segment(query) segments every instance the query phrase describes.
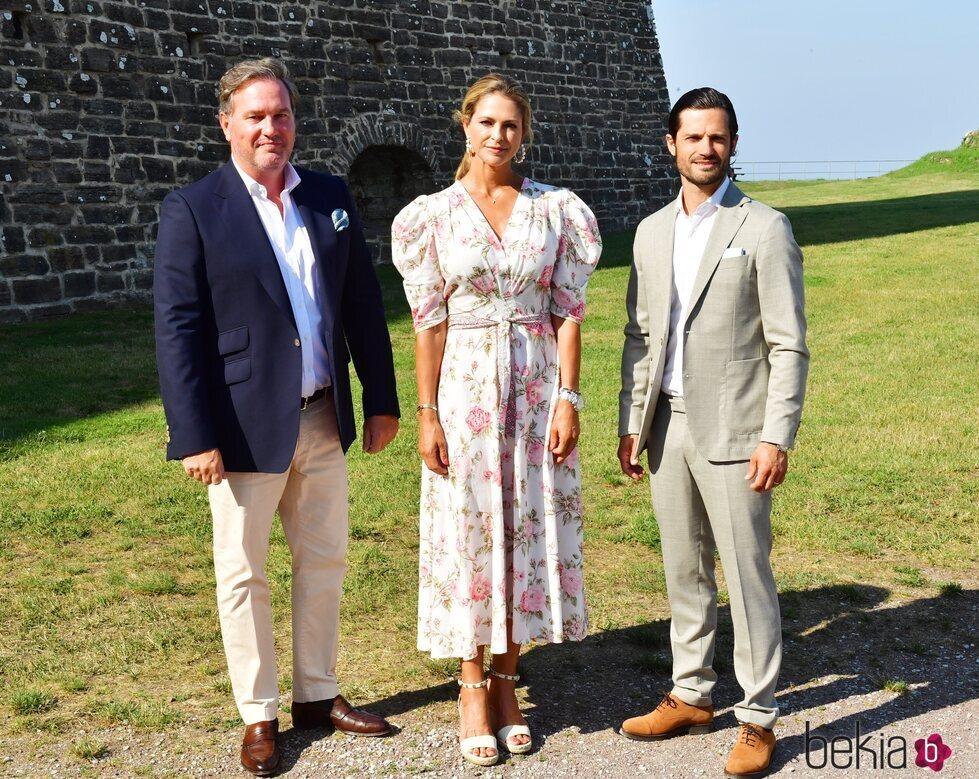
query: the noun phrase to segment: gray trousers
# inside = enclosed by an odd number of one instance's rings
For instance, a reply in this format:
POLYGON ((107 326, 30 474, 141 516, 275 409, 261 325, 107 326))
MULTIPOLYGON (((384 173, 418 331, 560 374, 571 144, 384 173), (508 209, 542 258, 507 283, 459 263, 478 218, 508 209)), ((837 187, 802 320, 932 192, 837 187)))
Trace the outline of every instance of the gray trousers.
POLYGON ((727 583, 734 634, 734 670, 745 697, 735 708, 736 719, 771 729, 779 717, 775 694, 781 659, 781 626, 777 592, 770 562, 772 539, 770 516, 772 493, 756 494, 745 479, 747 462, 711 463, 697 452, 689 432, 682 400, 663 395, 655 413, 649 451, 653 505, 660 532, 669 603, 672 615, 673 695, 691 705, 708 706, 717 676, 712 669, 717 621, 717 593, 714 552, 718 551, 727 583))

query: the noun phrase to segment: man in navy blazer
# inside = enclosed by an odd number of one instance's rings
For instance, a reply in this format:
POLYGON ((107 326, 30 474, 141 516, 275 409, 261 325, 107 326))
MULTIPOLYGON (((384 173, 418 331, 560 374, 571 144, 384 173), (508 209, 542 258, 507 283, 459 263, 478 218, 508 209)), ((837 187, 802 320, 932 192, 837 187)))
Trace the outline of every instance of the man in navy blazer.
POLYGON ((379 453, 397 433, 399 411, 391 347, 379 288, 350 193, 340 178, 294 167, 289 162, 295 139, 294 105, 298 94, 281 62, 267 59, 239 62, 220 81, 220 123, 231 148, 231 161, 206 177, 167 196, 162 207, 156 251, 154 288, 158 368, 168 427, 168 458, 181 460, 187 474, 207 485, 213 520, 215 569, 222 632, 234 695, 246 729, 240 758, 246 770, 264 777, 278 769, 277 676, 265 562, 273 516, 278 511, 293 557, 293 724, 297 727, 332 727, 354 735, 385 735, 392 729, 381 717, 352 708, 339 694, 335 673, 339 614, 347 536, 346 451, 356 436, 348 366, 351 357, 363 387, 364 451, 379 453))

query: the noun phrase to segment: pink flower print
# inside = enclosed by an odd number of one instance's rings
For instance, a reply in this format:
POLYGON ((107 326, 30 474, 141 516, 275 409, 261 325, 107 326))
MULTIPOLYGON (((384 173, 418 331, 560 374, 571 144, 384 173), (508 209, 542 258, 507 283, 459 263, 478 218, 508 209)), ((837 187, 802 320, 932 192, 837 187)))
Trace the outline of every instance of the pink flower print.
POLYGON ((541 402, 543 394, 543 379, 538 377, 527 382, 525 392, 527 404, 530 406, 535 406, 541 402))
POLYGON ((464 202, 464 197, 461 193, 457 192, 451 192, 448 198, 449 204, 451 208, 457 208, 461 206, 464 202))
POLYGON ((564 628, 565 636, 571 640, 581 640, 585 638, 585 633, 584 624, 581 618, 576 615, 564 623, 564 628))
POLYGON ((521 524, 520 533, 523 541, 528 544, 533 540, 534 534, 534 529, 533 524, 530 520, 526 520, 521 524))
POLYGON ((477 291, 485 295, 488 295, 496 291, 496 283, 494 278, 486 274, 482 274, 472 279, 471 282, 472 287, 477 291))
POLYGON ((512 574, 512 578, 514 583, 521 584, 525 581, 526 576, 524 572, 515 570, 512 574))
POLYGON ((581 592, 582 586, 582 576, 579 569, 571 568, 566 568, 561 571, 560 577, 561 589, 569 596, 576 596, 581 592))
POLYGON ((569 314, 569 318, 576 320, 583 320, 585 316, 585 312, 586 308, 584 302, 579 302, 570 310, 569 314))
POLYGON ((470 588, 470 595, 473 601, 479 602, 487 598, 491 593, 491 584, 487 578, 481 574, 476 574, 473 578, 470 588))
POLYGON ((397 221, 392 224, 392 240, 396 243, 406 243, 411 240, 413 231, 408 225, 397 221))
POLYGON ((545 595, 542 589, 538 587, 531 587, 522 594, 520 602, 520 607, 523 612, 530 613, 541 611, 545 604, 545 595))
POLYGON ((500 468, 496 468, 495 470, 485 470, 483 476, 485 481, 489 481, 497 485, 502 485, 502 472, 500 468))
POLYGON ((550 287, 553 273, 554 266, 550 264, 545 267, 538 280, 537 285, 545 290, 550 287))
POLYGON ((437 291, 431 291, 419 300, 417 307, 412 309, 413 319, 417 325, 426 317, 436 310, 442 302, 443 298, 441 292, 437 291))
POLYGON ((561 310, 568 311, 578 304, 578 299, 565 289, 559 287, 553 289, 552 296, 553 300, 561 310))
POLYGON ((477 435, 483 432, 489 425, 492 419, 491 415, 483 409, 478 407, 473 407, 467 416, 467 424, 472 432, 477 435))
POLYGON ((544 325, 540 322, 533 322, 526 325, 525 326, 527 330, 532 336, 539 337, 543 335, 544 331, 544 325))
POLYGON ((531 465, 540 467, 543 463, 545 454, 545 447, 542 439, 538 438, 532 438, 528 445, 528 461, 531 465))
POLYGON ((460 454, 452 460, 452 467, 453 475, 458 479, 462 481, 467 481, 471 473, 472 465, 470 457, 464 454, 460 454))

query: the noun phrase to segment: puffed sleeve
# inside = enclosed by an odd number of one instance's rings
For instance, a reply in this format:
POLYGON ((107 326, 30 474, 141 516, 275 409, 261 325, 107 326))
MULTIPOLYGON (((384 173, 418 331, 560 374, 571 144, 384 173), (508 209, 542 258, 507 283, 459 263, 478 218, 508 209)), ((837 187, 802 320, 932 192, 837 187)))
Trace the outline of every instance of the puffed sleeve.
POLYGON ((435 234, 428 211, 428 197, 423 195, 415 199, 400 212, 392 223, 392 251, 393 263, 403 278, 403 287, 412 313, 414 329, 419 331, 436 326, 447 318, 447 309, 444 292, 445 282, 439 267, 435 234))
POLYGON ((590 209, 572 192, 564 190, 560 208, 561 231, 551 283, 551 314, 581 323, 585 315, 585 292, 588 280, 601 255, 602 243, 596 219, 590 209))

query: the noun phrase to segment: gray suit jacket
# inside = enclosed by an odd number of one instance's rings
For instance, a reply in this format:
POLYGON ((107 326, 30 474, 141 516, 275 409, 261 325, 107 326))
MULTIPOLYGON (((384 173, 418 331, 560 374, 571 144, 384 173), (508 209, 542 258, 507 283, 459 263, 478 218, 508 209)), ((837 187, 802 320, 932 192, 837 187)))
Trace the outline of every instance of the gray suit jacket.
MULTIPOLYGON (((792 447, 800 421, 808 369, 802 257, 786 216, 747 197, 732 182, 722 200, 694 283, 688 317, 681 325, 685 336, 682 371, 687 421, 697 450, 710 461, 748 460, 760 441, 792 447), (728 249, 744 249, 744 256, 723 256, 728 249)), ((619 435, 639 434, 639 451, 644 450, 661 390, 669 328, 672 290, 675 206, 672 202, 643 221, 637 230, 627 297, 628 322, 622 359, 622 387, 619 400, 619 435)))

